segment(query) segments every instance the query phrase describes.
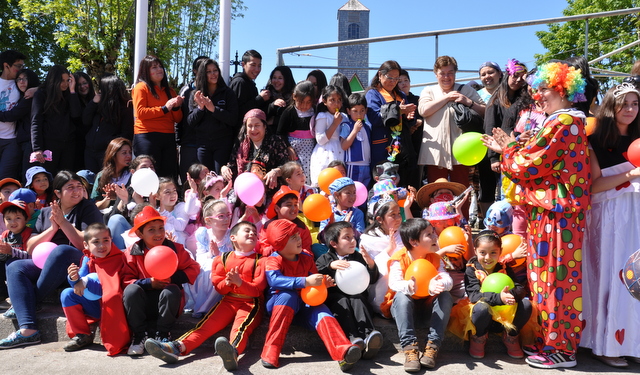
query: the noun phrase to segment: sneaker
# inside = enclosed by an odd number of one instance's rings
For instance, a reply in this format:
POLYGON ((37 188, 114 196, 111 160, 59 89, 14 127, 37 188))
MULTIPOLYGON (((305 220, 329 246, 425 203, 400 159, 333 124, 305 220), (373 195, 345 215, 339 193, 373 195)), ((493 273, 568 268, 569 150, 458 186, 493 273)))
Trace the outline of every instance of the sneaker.
POLYGON ((353 368, 353 365, 362 357, 362 352, 359 346, 353 344, 347 351, 344 356, 343 360, 339 361, 339 366, 342 372, 346 372, 353 368))
POLYGON ((364 352, 365 348, 365 341, 361 338, 355 338, 351 340, 352 345, 356 345, 360 348, 361 352, 364 352))
POLYGON ((488 333, 481 336, 471 335, 469 345, 469 355, 473 358, 480 359, 484 358, 485 354, 485 347, 488 335, 488 333))
POLYGON ((509 336, 505 331, 503 334, 502 340, 507 349, 507 353, 511 358, 518 359, 524 358, 524 353, 520 345, 519 339, 519 335, 513 336, 509 336))
POLYGON ((15 311, 13 307, 11 307, 3 313, 3 317, 7 319, 17 319, 15 311))
POLYGON ((569 353, 560 351, 553 353, 543 353, 536 355, 527 357, 525 361, 532 367, 548 369, 562 368, 566 368, 575 367, 577 364, 575 353, 569 353))
POLYGON ((413 343, 415 344, 404 347, 403 350, 405 355, 404 370, 407 372, 411 373, 420 371, 421 367, 420 358, 420 354, 417 343, 413 343))
POLYGON ((41 342, 41 336, 39 331, 29 336, 24 336, 20 333, 20 329, 10 335, 6 338, 0 341, 0 349, 5 349, 17 347, 21 346, 25 346, 37 344, 41 342))
POLYGON ((435 362, 439 349, 440 348, 431 341, 426 344, 423 354, 422 358, 420 360, 420 364, 427 368, 431 369, 435 367, 435 362))
POLYGON ((223 361, 223 365, 227 371, 232 371, 237 369, 238 365, 238 354, 236 348, 230 344, 227 338, 223 337, 218 337, 216 340, 214 345, 216 353, 218 354, 223 361))
POLYGON ((85 334, 78 334, 69 341, 63 348, 66 352, 76 351, 81 349, 92 344, 93 344, 94 336, 85 334))
POLYGON ((383 344, 383 338, 382 334, 378 331, 374 329, 364 341, 365 345, 365 349, 362 358, 367 359, 371 359, 375 357, 383 344))
POLYGON ((137 333, 136 335, 135 333, 127 353, 130 356, 139 356, 144 354, 144 345, 146 338, 146 333, 137 333))
POLYGON ((180 354, 179 344, 175 342, 163 342, 159 340, 155 339, 147 339, 144 343, 144 348, 148 351, 150 355, 162 360, 167 363, 172 364, 176 363, 180 354))

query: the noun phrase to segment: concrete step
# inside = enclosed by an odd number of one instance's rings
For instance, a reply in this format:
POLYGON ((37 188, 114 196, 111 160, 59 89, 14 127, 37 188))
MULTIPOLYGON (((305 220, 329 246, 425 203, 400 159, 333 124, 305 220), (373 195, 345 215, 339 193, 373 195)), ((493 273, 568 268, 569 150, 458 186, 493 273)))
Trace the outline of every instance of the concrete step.
MULTIPOLYGON (((37 313, 37 324, 42 336, 42 342, 65 342, 69 340, 65 330, 66 318, 59 304, 45 303, 41 312, 37 313)), ((292 325, 284 345, 283 353, 294 351, 311 352, 324 351, 324 344, 316 333, 299 326, 292 325)), ((374 321, 375 327, 382 333, 384 340, 382 351, 401 351, 395 321, 376 317, 374 321)), ((191 329, 199 322, 188 314, 184 314, 178 319, 171 333, 174 339, 191 329)), ((259 327, 254 331, 249 344, 250 349, 261 350, 268 330, 268 321, 266 317, 259 327)), ((447 351, 467 351, 465 344, 460 338, 447 331, 441 349, 447 351)), ((0 338, 4 338, 18 329, 18 321, 0 317, 0 338)), ((507 351, 502 343, 499 335, 490 335, 486 348, 487 352, 503 353, 507 351)), ((221 335, 229 337, 230 326, 204 342, 203 346, 212 347, 216 338, 221 335)), ((421 343, 426 339, 428 328, 418 326, 417 335, 421 343)), ((96 335, 95 342, 100 343, 100 333, 98 328, 96 335)))

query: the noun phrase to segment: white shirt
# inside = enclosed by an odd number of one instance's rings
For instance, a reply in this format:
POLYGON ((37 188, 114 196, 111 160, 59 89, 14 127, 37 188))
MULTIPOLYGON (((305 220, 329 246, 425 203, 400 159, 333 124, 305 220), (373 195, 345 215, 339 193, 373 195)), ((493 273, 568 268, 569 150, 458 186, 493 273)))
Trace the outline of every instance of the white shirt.
MULTIPOLYGON (((16 105, 20 98, 20 94, 14 80, 7 80, 0 78, 0 111, 9 111, 16 105)), ((12 139, 16 138, 15 129, 15 122, 0 122, 0 139, 12 139)))

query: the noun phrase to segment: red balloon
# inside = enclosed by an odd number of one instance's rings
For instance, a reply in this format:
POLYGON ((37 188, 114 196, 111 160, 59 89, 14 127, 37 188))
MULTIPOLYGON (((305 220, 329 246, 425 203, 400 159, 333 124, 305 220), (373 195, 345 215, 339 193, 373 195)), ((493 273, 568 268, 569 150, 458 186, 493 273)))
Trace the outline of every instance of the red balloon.
POLYGON ((317 306, 325 302, 328 295, 327 287, 325 285, 324 281, 318 286, 307 286, 301 290, 301 297, 304 302, 310 306, 317 306))
POLYGON ((421 298, 429 296, 429 285, 433 277, 438 276, 438 271, 432 263, 425 259, 415 259, 409 266, 405 272, 405 280, 409 280, 414 276, 416 280, 416 291, 414 295, 415 298, 421 298))
MULTIPOLYGON (((522 241, 522 237, 516 234, 509 234, 502 237, 502 256, 512 253, 519 247, 522 241)), ((519 266, 523 264, 526 260, 526 258, 520 258, 515 260, 515 266, 519 266)))
POLYGON ((176 272, 178 265, 178 258, 176 252, 172 249, 166 246, 156 246, 151 249, 145 254, 144 263, 145 268, 151 276, 157 279, 168 279, 176 272))
MULTIPOLYGON (((462 245, 466 253, 468 245, 464 230, 457 226, 451 226, 443 230, 439 236, 439 247, 443 248, 450 245, 462 245)), ((453 258, 459 258, 459 254, 447 254, 448 257, 453 258)))
POLYGON ((627 153, 627 158, 633 165, 637 167, 640 166, 640 138, 632 142, 628 148, 627 153))

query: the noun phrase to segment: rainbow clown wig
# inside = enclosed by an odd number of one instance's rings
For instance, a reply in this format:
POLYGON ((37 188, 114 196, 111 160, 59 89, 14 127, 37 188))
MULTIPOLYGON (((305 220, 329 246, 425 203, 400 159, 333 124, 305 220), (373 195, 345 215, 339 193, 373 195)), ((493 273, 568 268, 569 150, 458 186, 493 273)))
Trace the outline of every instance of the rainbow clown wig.
POLYGON ((561 94, 564 94, 569 101, 573 103, 586 101, 585 92, 586 81, 582 76, 580 69, 576 69, 562 62, 551 62, 538 67, 536 74, 529 77, 529 84, 533 89, 537 90, 542 83, 546 83, 547 87, 551 88, 561 94))

